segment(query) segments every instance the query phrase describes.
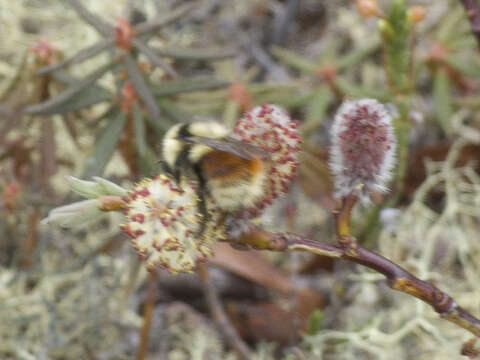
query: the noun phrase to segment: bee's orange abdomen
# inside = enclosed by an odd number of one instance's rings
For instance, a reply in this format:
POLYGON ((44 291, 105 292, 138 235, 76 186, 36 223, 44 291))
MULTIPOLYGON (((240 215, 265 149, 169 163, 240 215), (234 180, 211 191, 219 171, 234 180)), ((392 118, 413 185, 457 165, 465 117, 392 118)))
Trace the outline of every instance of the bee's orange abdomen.
POLYGON ((247 181, 263 170, 263 162, 259 159, 255 159, 251 160, 245 159, 233 154, 221 151, 214 150, 205 155, 202 161, 202 167, 207 178, 226 181, 231 181, 240 180, 247 181))
POLYGON ((245 159, 233 154, 221 151, 213 150, 204 156, 202 160, 202 171, 207 181, 209 192, 218 207, 225 211, 236 211, 253 206, 263 193, 265 174, 264 164, 261 159, 245 159))

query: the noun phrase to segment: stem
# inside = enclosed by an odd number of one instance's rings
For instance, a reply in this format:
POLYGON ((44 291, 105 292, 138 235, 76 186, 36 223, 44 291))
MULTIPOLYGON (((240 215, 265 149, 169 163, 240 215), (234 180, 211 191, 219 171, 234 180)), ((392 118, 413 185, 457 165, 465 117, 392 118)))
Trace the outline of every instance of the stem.
POLYGON ((37 231, 39 220, 40 222, 40 217, 38 209, 34 209, 32 213, 29 218, 28 230, 28 234, 25 240, 24 247, 24 251, 23 258, 22 267, 26 269, 32 267, 34 260, 34 255, 38 240, 38 235, 37 231))
POLYGON ((205 264, 198 264, 198 274, 202 282, 205 296, 212 316, 220 329, 222 333, 230 344, 231 347, 236 350, 241 359, 247 360, 251 359, 251 353, 247 345, 243 341, 238 334, 231 323, 226 313, 210 276, 208 269, 205 264))
POLYGON ((137 360, 144 360, 148 353, 148 347, 149 337, 151 325, 153 314, 155 308, 156 294, 156 276, 152 271, 149 275, 147 282, 147 298, 144 305, 143 316, 144 320, 140 335, 140 342, 137 353, 137 360))
POLYGON ((388 284, 392 289, 411 295, 427 303, 443 318, 467 330, 476 336, 480 338, 480 320, 459 306, 454 299, 433 285, 419 279, 401 267, 381 255, 357 245, 353 253, 350 247, 340 244, 327 244, 316 241, 291 233, 270 233, 253 227, 249 234, 236 240, 261 250, 284 251, 305 251, 319 255, 341 259, 362 265, 381 273, 387 278, 388 284))
POLYGON ((394 203, 398 202, 398 199, 402 194, 404 187, 404 182, 408 166, 408 144, 410 128, 408 99, 397 99, 397 104, 400 115, 396 120, 395 129, 396 127, 396 134, 398 143, 397 148, 398 163, 395 181, 395 192, 396 194, 394 203))
POLYGON ((336 232, 338 237, 340 241, 345 238, 351 236, 351 228, 350 224, 351 220, 351 214, 354 207, 357 201, 357 197, 353 192, 341 200, 342 202, 340 209, 336 211, 335 217, 336 221, 336 232))

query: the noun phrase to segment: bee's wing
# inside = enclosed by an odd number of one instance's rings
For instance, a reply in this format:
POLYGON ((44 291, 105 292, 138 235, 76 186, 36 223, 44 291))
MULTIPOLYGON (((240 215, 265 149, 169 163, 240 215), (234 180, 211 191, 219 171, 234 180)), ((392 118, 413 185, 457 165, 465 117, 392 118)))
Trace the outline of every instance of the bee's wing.
POLYGON ((203 144, 217 150, 233 154, 238 156, 247 160, 262 159, 267 159, 269 156, 269 152, 259 147, 236 139, 231 137, 227 137, 220 139, 215 139, 206 137, 196 136, 191 136, 186 138, 185 137, 185 141, 197 144, 203 144))

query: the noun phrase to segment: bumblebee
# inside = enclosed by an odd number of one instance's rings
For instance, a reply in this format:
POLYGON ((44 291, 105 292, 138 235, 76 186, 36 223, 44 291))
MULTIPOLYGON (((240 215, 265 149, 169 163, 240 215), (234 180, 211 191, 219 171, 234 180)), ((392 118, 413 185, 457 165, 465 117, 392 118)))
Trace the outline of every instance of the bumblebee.
POLYGON ((217 208, 224 212, 235 212, 253 206, 256 200, 262 196, 266 177, 265 162, 268 158, 268 153, 261 148, 236 139, 230 136, 230 131, 221 124, 214 122, 196 122, 187 124, 177 124, 166 132, 162 145, 162 162, 164 170, 178 182, 183 175, 197 184, 197 191, 199 198, 199 211, 208 218, 206 202, 207 196, 213 199, 217 208))

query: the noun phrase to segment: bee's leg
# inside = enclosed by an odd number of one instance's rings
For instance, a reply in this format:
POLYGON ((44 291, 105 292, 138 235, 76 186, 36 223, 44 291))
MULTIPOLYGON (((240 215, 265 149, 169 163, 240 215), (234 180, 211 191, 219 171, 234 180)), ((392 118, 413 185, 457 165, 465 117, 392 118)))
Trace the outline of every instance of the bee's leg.
POLYGON ((173 176, 173 171, 169 165, 163 160, 158 161, 158 162, 160 165, 162 171, 167 174, 173 176))
POLYGON ((178 185, 180 183, 181 169, 183 169, 188 168, 189 164, 188 155, 190 151, 190 146, 186 146, 181 152, 178 156, 175 161, 174 168, 171 173, 178 185))
POLYGON ((162 161, 159 161, 162 171, 169 176, 178 184, 179 184, 180 178, 181 173, 179 168, 172 169, 165 161, 161 160, 162 161))
POLYGON ((210 219, 209 220, 209 215, 207 207, 205 195, 207 190, 206 186, 206 182, 201 166, 197 163, 193 168, 196 175, 198 179, 198 188, 197 195, 199 199, 198 202, 198 210, 203 217, 202 220, 199 232, 202 236, 206 228, 207 223, 210 219))

